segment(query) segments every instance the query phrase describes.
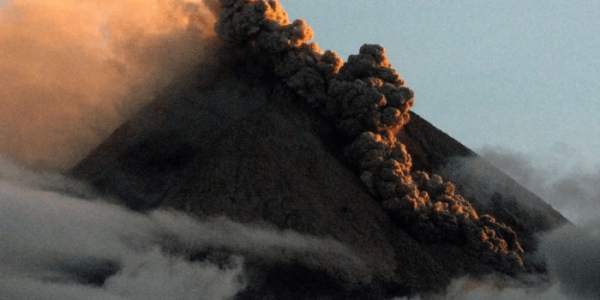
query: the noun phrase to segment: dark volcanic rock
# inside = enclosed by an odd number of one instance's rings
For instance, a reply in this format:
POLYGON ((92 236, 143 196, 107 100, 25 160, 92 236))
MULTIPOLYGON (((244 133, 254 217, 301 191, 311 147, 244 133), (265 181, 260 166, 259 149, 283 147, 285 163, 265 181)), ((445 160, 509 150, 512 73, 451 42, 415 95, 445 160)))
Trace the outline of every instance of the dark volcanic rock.
MULTIPOLYGON (((386 299, 423 292, 441 292, 454 278, 467 275, 482 276, 493 273, 503 276, 521 273, 544 274, 545 264, 527 257, 537 249, 536 233, 557 227, 567 221, 540 199, 494 168, 479 159, 476 154, 410 111, 415 96, 386 59, 384 47, 366 44, 345 63, 332 51, 320 51, 315 44, 307 44, 313 33, 304 21, 289 22, 277 1, 220 1, 221 12, 215 28, 221 44, 215 43, 213 65, 199 67, 196 73, 175 83, 123 126, 71 171, 72 175, 89 182, 106 195, 134 210, 144 211, 159 208, 181 210, 202 219, 223 216, 240 223, 290 230, 314 237, 334 240, 345 246, 357 259, 337 264, 327 263, 327 254, 292 256, 275 261, 255 255, 247 257, 245 268, 250 283, 239 299, 315 299, 386 299)), ((189 258, 199 260, 236 254, 236 249, 201 249, 189 258)))
MULTIPOLYGON (((224 79, 200 88, 185 82, 175 85, 118 130, 74 169, 72 175, 91 183, 104 193, 133 209, 144 210, 167 207, 185 211, 199 217, 224 216, 242 223, 263 224, 319 237, 330 237, 344 244, 363 261, 358 272, 322 267, 290 266, 286 264, 263 266, 247 262, 253 279, 244 298, 260 298, 270 290, 277 295, 304 289, 323 289, 324 294, 333 293, 349 298, 378 298, 427 291, 442 291, 454 277, 466 275, 480 276, 494 272, 494 268, 455 245, 418 242, 396 223, 368 193, 352 167, 345 164, 342 153, 345 143, 334 128, 317 113, 299 103, 292 94, 282 87, 268 88, 248 78, 224 79), (314 280, 294 281, 279 274, 295 277, 311 274, 333 284, 321 288, 314 280)), ((561 225, 565 220, 557 212, 513 181, 507 183, 515 190, 523 191, 517 195, 503 195, 502 190, 471 195, 474 202, 502 221, 515 227, 518 235, 525 237, 528 250, 536 249, 534 234, 561 225), (527 194, 529 204, 523 209, 520 197, 527 194)), ((474 153, 412 112, 410 121, 398 135, 413 158, 415 170, 430 171, 448 170, 457 157, 477 157, 474 153)), ((467 175, 448 171, 441 174, 455 181, 460 190, 479 190, 483 185, 467 175)), ((311 291, 305 298, 314 298, 311 291)), ((533 272, 544 271, 542 266, 533 272)))
POLYGON ((475 153, 434 126, 422 118, 414 112, 410 112, 411 121, 403 127, 403 130, 398 135, 399 139, 406 147, 412 158, 413 166, 413 171, 423 171, 430 174, 440 169, 440 166, 445 166, 453 159, 457 157, 472 157, 477 155, 475 153))

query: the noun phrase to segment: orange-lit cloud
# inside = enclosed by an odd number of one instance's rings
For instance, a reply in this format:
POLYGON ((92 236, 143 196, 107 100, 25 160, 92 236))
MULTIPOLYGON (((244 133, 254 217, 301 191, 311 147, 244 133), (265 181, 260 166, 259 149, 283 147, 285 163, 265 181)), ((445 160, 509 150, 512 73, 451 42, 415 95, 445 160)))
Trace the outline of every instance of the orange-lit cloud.
POLYGON ((200 0, 156 0, 152 1, 138 0, 16 0, 0 8, 0 155, 14 159, 24 166, 63 169, 69 168, 107 136, 129 115, 152 97, 155 91, 166 85, 202 59, 203 43, 213 35, 214 17, 200 0))

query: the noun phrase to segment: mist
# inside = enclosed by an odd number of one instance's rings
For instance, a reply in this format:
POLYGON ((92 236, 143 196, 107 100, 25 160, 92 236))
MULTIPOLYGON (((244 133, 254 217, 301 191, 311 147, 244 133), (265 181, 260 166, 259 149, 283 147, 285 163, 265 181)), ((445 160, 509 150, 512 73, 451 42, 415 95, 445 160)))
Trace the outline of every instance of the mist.
POLYGON ((348 277, 369 274, 364 263, 344 246, 332 240, 300 235, 292 231, 282 231, 258 225, 242 225, 221 217, 199 220, 182 213, 158 210, 145 214, 134 212, 95 196, 82 182, 77 190, 71 182, 20 168, 4 161, 0 168, 10 168, 16 171, 0 179, 0 234, 3 242, 0 249, 0 294, 7 299, 229 299, 244 288, 247 277, 244 267, 244 259, 259 260, 269 263, 300 263, 312 269, 336 268, 348 277), (194 260, 190 258, 201 253, 216 255, 217 259, 194 260), (44 185, 39 185, 43 178, 49 178, 44 185), (87 199, 73 195, 87 195, 87 199))
MULTIPOLYGON (((39 189, 40 176, 31 182, 26 179, 31 178, 32 170, 16 176, 3 178, 0 182, 0 220, 0 234, 4 243, 0 246, 0 294, 7 299, 220 299, 236 293, 243 285, 241 281, 241 261, 235 261, 230 268, 221 270, 218 266, 210 263, 189 262, 182 256, 171 255, 161 250, 168 242, 160 235, 160 227, 150 217, 125 210, 118 206, 106 203, 100 199, 86 200, 68 195, 74 190, 65 190, 63 185, 47 181, 43 189, 39 189), (56 191, 48 191, 49 187, 56 191)), ((19 169, 4 162, 2 168, 19 169)), ((85 189, 78 194, 85 194, 89 191, 85 189)))
MULTIPOLYGON (((506 147, 490 146, 477 150, 482 158, 496 167, 551 205, 573 223, 540 236, 541 244, 538 254, 547 260, 550 274, 554 281, 553 286, 545 292, 537 293, 521 289, 494 292, 499 297, 490 299, 597 299, 600 295, 597 283, 600 282, 600 237, 599 226, 600 208, 600 166, 590 165, 572 149, 565 145, 557 144, 554 148, 534 153, 526 153, 514 151, 506 147)), ((477 172, 481 165, 475 162, 468 162, 470 171, 477 172)), ((486 290, 491 291, 488 286, 472 293, 478 295, 486 290)), ((455 299, 477 299, 468 297, 455 299)))
POLYGON ((484 159, 501 170, 548 203, 575 224, 583 226, 596 223, 600 216, 600 166, 590 165, 573 149, 569 149, 566 145, 557 144, 554 149, 537 153, 527 153, 512 151, 507 148, 487 146, 477 151, 484 159))
POLYGON ((547 282, 537 282, 540 278, 519 278, 522 280, 509 280, 492 276, 477 279, 465 277, 456 280, 448 287, 443 295, 424 295, 402 298, 397 298, 393 300, 472 300, 479 299, 502 300, 534 300, 538 299, 559 300, 591 300, 600 298, 600 289, 598 285, 600 278, 598 271, 600 267, 600 235, 598 223, 585 227, 577 227, 570 225, 558 229, 552 232, 547 233, 541 237, 541 246, 538 254, 544 257, 547 261, 551 280, 547 282), (523 282, 537 283, 530 286, 524 285, 523 282))
POLYGON ((153 99, 154 95, 178 77, 183 76, 194 66, 206 60, 206 48, 214 34, 212 27, 215 17, 201 1, 168 0, 144 1, 16 0, 4 5, 0 10, 0 82, 0 153, 24 166, 39 169, 65 170, 73 166, 143 105, 153 99))

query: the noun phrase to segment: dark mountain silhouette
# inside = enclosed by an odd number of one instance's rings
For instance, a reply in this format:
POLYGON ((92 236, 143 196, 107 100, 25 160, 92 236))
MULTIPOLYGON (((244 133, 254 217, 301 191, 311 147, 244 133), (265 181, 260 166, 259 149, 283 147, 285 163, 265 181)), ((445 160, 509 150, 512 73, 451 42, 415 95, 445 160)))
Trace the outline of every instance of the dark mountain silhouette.
MULTIPOLYGON (((160 207, 179 209, 201 217, 226 216, 236 221, 247 223, 270 223, 281 229, 292 229, 302 233, 323 237, 331 237, 342 242, 363 259, 369 267, 364 277, 372 276, 391 293, 397 289, 403 293, 421 291, 438 291, 448 284, 452 278, 463 275, 482 275, 495 272, 495 266, 486 264, 457 245, 419 242, 393 220, 368 193, 351 167, 344 163, 336 131, 317 114, 307 108, 274 95, 271 99, 232 98, 224 104, 220 98, 188 99, 177 97, 155 102, 117 131, 73 170, 74 176, 84 179, 132 209, 143 210, 160 207), (226 107, 216 108, 224 105, 237 107, 236 116, 229 116, 226 107)), ((513 181, 510 188, 519 190, 528 198, 505 202, 501 189, 495 194, 498 206, 485 209, 501 221, 514 227, 526 251, 535 251, 535 233, 558 227, 567 221, 541 200, 513 181), (524 208, 519 203, 524 200, 534 203, 532 208, 524 208)), ((455 157, 476 157, 474 153, 412 112, 410 121, 399 135, 413 158, 415 169, 429 172, 443 168, 455 157)), ((276 282, 286 276, 308 278, 287 266, 273 266, 264 276, 271 276, 276 281, 264 284, 282 287, 276 282)), ((479 186, 470 185, 469 178, 449 178, 475 191, 479 186)), ((510 180, 488 164, 486 167, 498 173, 491 179, 510 180)), ((532 272, 545 273, 542 265, 532 272)), ((469 199, 474 202, 489 199, 469 199)), ((302 284, 288 278, 293 284, 302 284)), ((328 270, 302 270, 314 272, 328 270)))
MULTIPOLYGON (((285 299, 314 299, 320 296, 336 299, 380 299, 420 292, 440 292, 455 278, 466 275, 481 276, 492 274, 508 277, 522 274, 545 275, 546 271, 544 260, 533 256, 537 248, 536 234, 558 227, 568 221, 547 204, 498 170, 483 161, 473 152, 408 109, 412 106, 413 94, 390 66, 381 47, 366 45, 344 65, 332 52, 322 52, 304 41, 309 35, 303 22, 288 24, 276 2, 221 1, 220 20, 216 28, 220 39, 213 48, 215 60, 198 67, 195 73, 183 76, 119 129, 71 171, 72 176, 89 182, 103 193, 132 209, 143 211, 158 208, 181 210, 200 218, 223 216, 238 222, 293 230, 303 234, 338 240, 361 259, 361 264, 348 268, 303 263, 303 257, 275 263, 255 258, 245 261, 250 284, 239 297, 245 299, 262 299, 267 296, 285 299), (245 13, 253 14, 252 18, 235 17, 245 13), (238 21, 255 23, 238 25, 238 21)), ((230 249, 207 249, 191 255, 191 259, 214 259, 230 249)))

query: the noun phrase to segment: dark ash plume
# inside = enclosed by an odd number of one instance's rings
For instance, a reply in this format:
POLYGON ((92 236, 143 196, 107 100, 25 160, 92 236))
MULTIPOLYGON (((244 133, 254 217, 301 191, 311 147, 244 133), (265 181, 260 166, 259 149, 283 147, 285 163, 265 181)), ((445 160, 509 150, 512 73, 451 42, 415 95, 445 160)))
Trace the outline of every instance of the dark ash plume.
POLYGON ((304 21, 290 22, 278 1, 221 0, 221 12, 215 28, 218 35, 222 40, 250 55, 262 56, 259 60, 263 66, 278 76, 299 96, 316 109, 347 137, 346 155, 359 170, 361 179, 373 196, 380 201, 384 209, 417 238, 429 242, 445 241, 465 246, 468 251, 507 273, 515 273, 523 270, 523 263, 519 255, 523 251, 513 230, 488 215, 480 216, 465 198, 456 194, 454 185, 436 174, 431 176, 421 172, 411 173, 411 159, 404 146, 394 136, 409 120, 408 110, 413 106, 414 95, 387 60, 384 48, 378 45, 363 45, 358 55, 349 56, 348 62, 344 64, 338 55, 331 51, 322 52, 315 43, 307 43, 313 36, 312 31, 304 21))

